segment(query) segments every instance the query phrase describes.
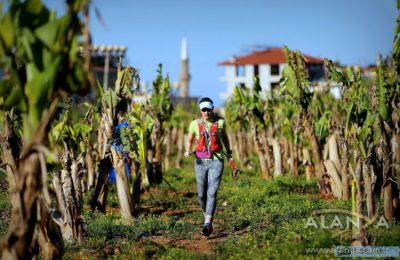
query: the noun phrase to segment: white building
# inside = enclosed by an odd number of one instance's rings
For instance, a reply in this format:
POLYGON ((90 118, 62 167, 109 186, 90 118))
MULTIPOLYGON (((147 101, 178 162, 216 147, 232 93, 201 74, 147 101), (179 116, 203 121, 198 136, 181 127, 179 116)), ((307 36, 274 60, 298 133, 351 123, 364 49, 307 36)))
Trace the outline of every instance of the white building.
MULTIPOLYGON (((260 84, 263 90, 269 90, 279 88, 279 82, 282 75, 282 71, 286 63, 286 59, 283 48, 270 48, 262 51, 256 51, 248 55, 239 57, 233 57, 229 60, 217 64, 221 66, 226 66, 226 75, 219 80, 227 82, 227 91, 220 93, 220 98, 226 99, 232 95, 235 87, 240 86, 253 87, 253 76, 258 75, 260 80, 260 84)), ((324 71, 324 60, 306 55, 303 55, 307 58, 310 76, 309 80, 313 83, 317 83, 323 79, 324 71)))

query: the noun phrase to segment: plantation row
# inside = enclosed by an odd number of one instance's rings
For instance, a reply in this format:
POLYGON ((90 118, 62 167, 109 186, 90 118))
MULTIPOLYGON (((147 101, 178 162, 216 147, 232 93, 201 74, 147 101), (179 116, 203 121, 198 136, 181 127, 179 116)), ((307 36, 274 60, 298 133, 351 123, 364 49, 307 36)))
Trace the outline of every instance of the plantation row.
MULTIPOLYGON (((88 51, 77 52, 78 46, 89 49, 88 12, 88 1, 68 1, 68 13, 58 18, 37 0, 13 1, 1 19, 0 34, 1 66, 5 71, 0 90, 0 123, 1 161, 8 178, 12 215, 2 249, 3 258, 31 258, 38 254, 39 247, 44 258, 62 257, 65 242, 84 243, 85 221, 82 213, 86 205, 92 210, 105 213, 109 185, 108 178, 114 168, 121 219, 124 224, 131 225, 138 214, 141 195, 150 185, 158 185, 166 179, 163 173, 171 167, 181 168, 188 124, 198 112, 196 103, 190 112, 180 105, 173 107, 169 99, 170 91, 169 79, 163 77, 161 64, 149 99, 142 102, 135 101, 140 78, 136 70, 130 66, 123 68, 120 63, 114 88, 104 91, 101 85, 95 83, 90 72, 90 55, 88 51), (96 102, 76 103, 76 95, 86 95, 92 91, 98 93, 96 102), (90 193, 90 205, 83 204, 84 193, 90 193), (177 159, 174 166, 170 160, 173 153, 177 159), (80 12, 85 18, 85 24, 79 20, 80 12)), ((385 219, 400 218, 399 196, 396 167, 400 162, 400 81, 400 42, 396 34, 393 59, 379 63, 375 80, 364 79, 357 67, 342 71, 326 59, 327 79, 341 86, 341 99, 335 99, 330 94, 313 92, 308 81, 307 61, 299 51, 293 52, 285 47, 287 64, 284 70, 279 93, 262 93, 258 78, 254 79, 253 89, 237 87, 232 98, 227 102, 224 110, 234 154, 242 167, 253 168, 263 179, 283 175, 306 175, 309 182, 315 175, 319 192, 324 195, 346 200, 352 198, 354 212, 364 215, 363 204, 365 198, 368 218, 377 217, 379 204, 375 201, 383 200, 385 219)), ((352 240, 364 245, 369 243, 360 218, 352 240)))
MULTIPOLYGON (((354 194, 352 198, 355 212, 361 214, 357 219, 358 229, 353 238, 361 244, 368 244, 367 238, 362 232, 362 215, 367 215, 369 219, 377 218, 379 199, 383 200, 384 215, 387 220, 400 219, 399 196, 396 168, 400 161, 399 81, 396 55, 390 60, 381 62, 376 71, 376 77, 374 81, 368 78, 363 78, 359 69, 350 67, 344 72, 336 68, 332 61, 325 59, 328 80, 338 83, 341 89, 341 99, 335 99, 330 95, 328 87, 326 93, 311 92, 306 61, 299 51, 292 52, 285 46, 285 52, 288 63, 284 69, 279 95, 273 95, 264 99, 257 79, 255 79, 253 90, 236 88, 233 99, 226 104, 227 118, 234 129, 230 134, 242 165, 246 163, 243 159, 252 156, 251 152, 256 151, 263 178, 278 176, 286 172, 297 176, 303 166, 308 182, 315 173, 319 190, 322 194, 342 199, 350 199, 350 189, 354 194), (366 201, 367 213, 363 209, 364 201, 366 201), (246 136, 244 140, 239 136, 246 136)), ((397 39, 393 48, 399 48, 397 39)))

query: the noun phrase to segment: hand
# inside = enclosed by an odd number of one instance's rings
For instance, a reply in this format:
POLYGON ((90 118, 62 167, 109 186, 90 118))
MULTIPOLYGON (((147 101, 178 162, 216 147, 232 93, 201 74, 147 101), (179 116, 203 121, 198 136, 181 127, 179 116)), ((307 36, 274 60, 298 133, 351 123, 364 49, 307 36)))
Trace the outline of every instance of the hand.
POLYGON ((227 154, 229 158, 232 158, 232 150, 227 150, 227 154))
POLYGON ((189 157, 191 154, 192 153, 188 150, 186 150, 184 154, 185 157, 189 157))

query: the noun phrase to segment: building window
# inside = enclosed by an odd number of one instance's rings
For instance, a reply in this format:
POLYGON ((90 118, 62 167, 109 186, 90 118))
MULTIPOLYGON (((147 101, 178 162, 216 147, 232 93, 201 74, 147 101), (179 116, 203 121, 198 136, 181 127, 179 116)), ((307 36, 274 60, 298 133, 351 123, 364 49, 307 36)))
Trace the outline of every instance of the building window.
POLYGON ((275 65, 271 65, 271 75, 279 75, 279 64, 275 65))
POLYGON ((244 66, 236 66, 236 76, 241 77, 243 77, 245 75, 244 70, 244 66))
POLYGON ((259 66, 258 65, 254 65, 254 76, 258 76, 259 74, 259 66))
POLYGON ((315 82, 324 78, 324 68, 322 64, 308 64, 307 67, 309 71, 309 76, 308 80, 312 82, 315 82))
POLYGON ((280 83, 278 82, 271 82, 270 85, 270 89, 273 90, 278 90, 280 86, 280 83))

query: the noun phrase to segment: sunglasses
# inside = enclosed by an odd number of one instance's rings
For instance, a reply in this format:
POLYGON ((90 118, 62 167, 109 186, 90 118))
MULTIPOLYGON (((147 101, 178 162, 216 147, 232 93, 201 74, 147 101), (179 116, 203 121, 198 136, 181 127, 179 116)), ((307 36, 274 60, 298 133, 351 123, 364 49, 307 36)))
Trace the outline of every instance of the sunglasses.
POLYGON ((203 112, 211 112, 211 109, 207 108, 204 108, 200 110, 203 112))

